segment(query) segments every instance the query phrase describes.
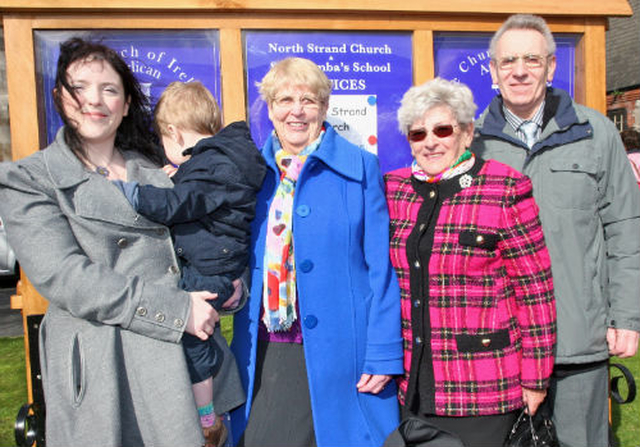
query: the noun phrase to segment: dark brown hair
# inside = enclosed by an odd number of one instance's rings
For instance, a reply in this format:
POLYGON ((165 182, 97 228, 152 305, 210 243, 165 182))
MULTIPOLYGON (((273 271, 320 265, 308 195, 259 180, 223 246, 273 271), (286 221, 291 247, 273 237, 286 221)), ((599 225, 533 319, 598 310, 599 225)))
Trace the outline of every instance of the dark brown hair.
POLYGON ((162 160, 155 143, 156 138, 152 131, 152 118, 148 100, 142 91, 138 81, 124 61, 115 51, 103 44, 84 40, 76 36, 60 44, 60 55, 58 59, 55 86, 53 94, 55 107, 64 124, 64 135, 65 141, 74 154, 81 159, 85 158, 85 151, 82 138, 77 129, 77 123, 73 122, 65 113, 62 101, 63 88, 78 102, 77 98, 69 83, 67 71, 72 64, 78 61, 86 61, 101 60, 110 65, 120 77, 123 85, 125 97, 129 102, 128 114, 123 119, 117 130, 115 144, 121 151, 135 150, 160 165, 162 160))
POLYGON ((628 151, 633 149, 640 150, 640 134, 637 130, 633 129, 628 129, 621 132, 621 137, 626 150, 628 151))

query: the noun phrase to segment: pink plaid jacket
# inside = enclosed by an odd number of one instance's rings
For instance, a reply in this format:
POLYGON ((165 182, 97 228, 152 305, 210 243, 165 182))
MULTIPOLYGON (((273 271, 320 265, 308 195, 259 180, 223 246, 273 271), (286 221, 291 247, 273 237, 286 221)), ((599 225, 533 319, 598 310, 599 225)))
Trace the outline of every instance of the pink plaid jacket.
MULTIPOLYGON (((522 408, 522 386, 535 389, 546 389, 553 368, 556 333, 556 318, 550 260, 545 244, 530 180, 510 167, 494 161, 486 161, 469 187, 443 202, 436 224, 432 251, 428 266, 430 337, 432 355, 436 414, 444 416, 469 416, 499 414, 522 408), (498 343, 495 334, 503 334, 502 342, 498 343)), ((396 270, 401 289, 404 348, 404 376, 399 379, 399 400, 403 405, 411 372, 413 338, 411 317, 410 266, 407 258, 406 241, 414 227, 423 200, 411 186, 411 169, 405 168, 386 174, 386 192, 391 222, 391 260, 396 270)))

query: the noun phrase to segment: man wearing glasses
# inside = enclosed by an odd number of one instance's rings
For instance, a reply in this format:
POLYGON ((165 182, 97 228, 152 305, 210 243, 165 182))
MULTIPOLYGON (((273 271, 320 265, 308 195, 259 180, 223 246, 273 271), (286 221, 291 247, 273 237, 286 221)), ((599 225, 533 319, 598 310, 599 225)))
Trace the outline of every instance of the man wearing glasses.
POLYGON ((608 356, 630 357, 636 354, 640 329, 640 197, 616 127, 602 114, 574 102, 567 92, 546 86, 552 81, 556 67, 555 42, 543 18, 529 15, 515 15, 510 17, 494 35, 490 45, 490 69, 493 82, 500 91, 476 123, 477 132, 473 150, 484 158, 492 158, 512 166, 531 178, 551 259, 557 305, 558 339, 553 381, 549 398, 562 446, 604 447, 608 445, 608 356))

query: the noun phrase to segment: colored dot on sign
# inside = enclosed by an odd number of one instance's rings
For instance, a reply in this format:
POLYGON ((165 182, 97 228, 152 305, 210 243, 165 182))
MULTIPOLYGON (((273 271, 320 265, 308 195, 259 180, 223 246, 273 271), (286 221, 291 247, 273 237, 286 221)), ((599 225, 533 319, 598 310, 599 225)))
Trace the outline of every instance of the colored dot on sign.
POLYGON ((374 145, 377 144, 377 137, 374 135, 372 135, 368 137, 368 142, 370 145, 374 145))
POLYGON ((369 104, 370 105, 372 106, 376 104, 377 100, 376 96, 375 96, 371 95, 373 96, 369 96, 367 100, 369 104))

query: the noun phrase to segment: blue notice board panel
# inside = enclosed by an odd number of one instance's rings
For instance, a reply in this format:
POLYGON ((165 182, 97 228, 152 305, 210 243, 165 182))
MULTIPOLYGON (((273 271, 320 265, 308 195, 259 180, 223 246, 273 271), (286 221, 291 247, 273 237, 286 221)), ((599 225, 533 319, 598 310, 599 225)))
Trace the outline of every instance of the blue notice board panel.
POLYGON ((51 142, 62 123, 55 110, 51 93, 54 86, 60 43, 74 36, 103 43, 118 52, 137 77, 153 106, 166 86, 175 81, 187 82, 197 80, 203 83, 220 103, 220 65, 218 32, 213 30, 90 30, 48 31, 35 31, 36 66, 41 95, 39 99, 45 114, 47 141, 51 142))
POLYGON ((260 81, 274 63, 288 57, 300 57, 312 60, 324 71, 333 84, 327 119, 342 135, 355 144, 377 155, 383 172, 407 165, 412 161, 407 142, 398 130, 396 115, 403 94, 412 84, 412 45, 411 32, 337 32, 315 31, 245 31, 244 36, 247 85, 248 113, 252 134, 258 146, 263 145, 273 128, 269 120, 266 103, 260 98, 256 83, 260 81))
MULTIPOLYGON (((475 101, 478 106, 477 116, 483 111, 497 93, 497 89, 493 87, 489 67, 490 58, 488 52, 491 34, 483 33, 464 33, 442 32, 434 34, 434 47, 435 69, 436 75, 446 79, 456 80, 469 86, 473 92, 475 101)), ((574 96, 575 62, 575 48, 579 36, 566 34, 555 35, 557 66, 552 86, 564 89, 574 96)))

